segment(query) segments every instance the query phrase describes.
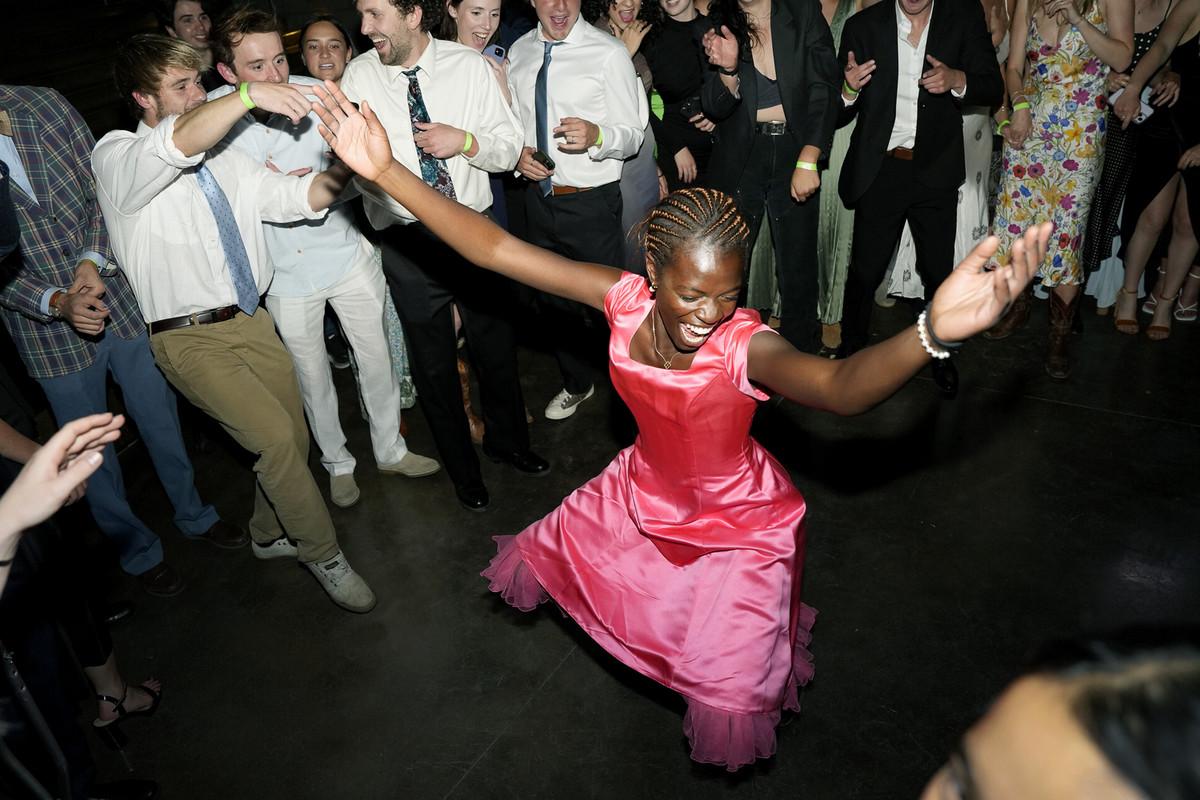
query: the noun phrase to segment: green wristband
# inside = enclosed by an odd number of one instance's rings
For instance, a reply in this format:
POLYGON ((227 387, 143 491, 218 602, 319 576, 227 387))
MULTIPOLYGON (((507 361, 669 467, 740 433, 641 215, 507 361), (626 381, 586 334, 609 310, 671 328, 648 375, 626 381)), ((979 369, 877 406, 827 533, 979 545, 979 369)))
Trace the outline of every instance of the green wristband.
POLYGON ((465 133, 465 140, 464 145, 461 152, 465 155, 472 147, 474 142, 474 138, 471 132, 467 131, 465 133))
POLYGON ((845 80, 843 83, 843 92, 852 96, 857 96, 860 92, 860 90, 855 89, 850 86, 845 80))
POLYGON ((602 146, 603 142, 603 131, 598 126, 598 133, 596 141, 594 145, 596 147, 602 146))
POLYGON ((239 87, 239 95, 243 103, 248 110, 254 110, 257 106, 251 98, 249 92, 249 86, 248 82, 242 82, 239 87))
POLYGON ((1011 124, 1011 120, 1006 119, 999 122, 996 127, 994 131, 996 135, 1001 135, 1002 131, 1004 127, 1011 124))
POLYGON ((799 160, 796 164, 796 168, 811 171, 818 171, 817 164, 811 162, 799 160))
POLYGON ((1013 105, 1012 108, 1013 111, 1020 110, 1024 109, 1027 110, 1031 108, 1029 101, 1023 100, 1013 105))

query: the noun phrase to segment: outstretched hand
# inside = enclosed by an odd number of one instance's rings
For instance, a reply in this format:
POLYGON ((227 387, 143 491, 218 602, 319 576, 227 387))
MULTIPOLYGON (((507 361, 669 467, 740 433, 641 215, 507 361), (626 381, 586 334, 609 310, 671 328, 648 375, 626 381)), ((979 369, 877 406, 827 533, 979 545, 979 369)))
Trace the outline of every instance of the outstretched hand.
POLYGON ((1027 228, 1022 237, 1014 241, 1008 265, 989 269, 988 265, 997 250, 999 242, 995 236, 987 237, 955 268, 935 293, 930 306, 929 323, 940 339, 949 342, 963 341, 992 327, 1008 309, 1010 305, 1035 275, 1045 257, 1053 225, 1048 222, 1027 228))
POLYGON ((390 143, 386 132, 366 100, 361 103, 361 111, 354 106, 335 83, 326 79, 323 89, 320 85, 312 87, 319 100, 311 106, 322 122, 319 131, 329 146, 342 162, 368 181, 375 181, 394 163, 390 143))

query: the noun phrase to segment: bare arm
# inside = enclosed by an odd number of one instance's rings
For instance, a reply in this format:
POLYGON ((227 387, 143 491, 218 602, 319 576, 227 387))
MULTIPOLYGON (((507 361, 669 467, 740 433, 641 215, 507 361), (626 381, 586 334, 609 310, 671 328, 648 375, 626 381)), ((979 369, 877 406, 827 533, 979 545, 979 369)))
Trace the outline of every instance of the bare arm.
POLYGON ((353 174, 352 170, 340 162, 336 162, 328 169, 316 176, 310 185, 308 193, 308 200, 311 207, 314 211, 321 211, 328 208, 341 196, 353 174))
MULTIPOLYGON (((860 351, 844 361, 831 361, 799 352, 781 337, 765 332, 752 337, 749 350, 749 378, 800 404, 845 415, 864 412, 893 394, 930 360, 913 326, 879 344, 860 351)), ((927 324, 944 341, 962 341, 992 326, 1033 277, 1044 257, 1052 226, 1047 223, 1027 229, 1023 237, 1015 242, 1009 266, 985 269, 999 243, 993 236, 980 243, 940 286, 929 308, 927 324)))
POLYGON ((602 309, 607 292, 620 277, 620 269, 574 261, 524 242, 512 236, 482 215, 442 195, 393 159, 386 132, 366 101, 362 102, 360 114, 332 82, 326 81, 326 91, 316 88, 320 102, 312 106, 323 122, 321 133, 338 157, 356 172, 375 184, 408 209, 436 235, 469 261, 537 289, 602 309))
POLYGON ((1127 92, 1134 96, 1140 95, 1142 90, 1156 73, 1164 66, 1179 43, 1187 38, 1187 34, 1195 32, 1196 23, 1200 20, 1200 0, 1182 0, 1171 11, 1154 43, 1133 71, 1126 86, 1127 92))
MULTIPOLYGON (((173 135, 174 144, 186 157, 205 152, 220 142, 232 127, 248 110, 237 91, 203 104, 179 117, 175 124, 173 135)), ((273 84, 265 82, 256 82, 248 84, 248 93, 257 107, 289 117, 293 123, 298 123, 307 113, 310 107, 310 100, 294 84, 273 84)))
POLYGON ((1133 48, 1133 0, 1100 0, 1107 31, 1101 31, 1080 14, 1072 0, 1048 0, 1044 7, 1047 14, 1059 20, 1065 19, 1072 26, 1078 29, 1090 48, 1102 62, 1114 70, 1123 71, 1131 63, 1133 48))

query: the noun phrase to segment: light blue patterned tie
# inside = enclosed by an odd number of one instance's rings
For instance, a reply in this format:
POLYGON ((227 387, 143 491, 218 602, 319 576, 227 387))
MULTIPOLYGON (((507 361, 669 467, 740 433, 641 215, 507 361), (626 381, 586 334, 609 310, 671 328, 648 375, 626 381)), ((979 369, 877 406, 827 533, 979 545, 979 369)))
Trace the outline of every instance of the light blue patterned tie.
MULTIPOLYGON (((537 147, 542 153, 549 155, 549 145, 550 133, 548 121, 547 94, 548 69, 552 58, 552 48, 562 42, 544 42, 544 56, 543 63, 536 76, 535 89, 535 106, 537 147)), ((552 189, 552 178, 547 178, 538 182, 544 196, 550 196, 552 189)))
POLYGON ((237 305, 246 314, 252 316, 259 305, 260 296, 253 275, 247 252, 228 199, 215 178, 205 165, 201 164, 195 171, 197 181, 210 207, 217 225, 222 247, 237 296, 237 305))

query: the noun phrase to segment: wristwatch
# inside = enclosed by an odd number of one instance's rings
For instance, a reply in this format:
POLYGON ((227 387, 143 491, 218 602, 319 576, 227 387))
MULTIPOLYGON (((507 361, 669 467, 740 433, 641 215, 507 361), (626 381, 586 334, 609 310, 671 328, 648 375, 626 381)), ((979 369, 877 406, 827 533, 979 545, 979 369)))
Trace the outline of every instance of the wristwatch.
POLYGON ((61 290, 56 290, 51 296, 49 303, 50 314, 55 319, 63 319, 63 314, 60 302, 61 298, 65 296, 65 293, 61 290))

